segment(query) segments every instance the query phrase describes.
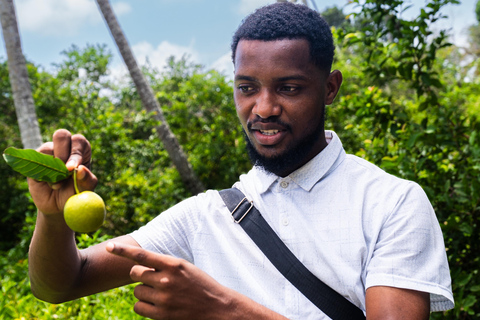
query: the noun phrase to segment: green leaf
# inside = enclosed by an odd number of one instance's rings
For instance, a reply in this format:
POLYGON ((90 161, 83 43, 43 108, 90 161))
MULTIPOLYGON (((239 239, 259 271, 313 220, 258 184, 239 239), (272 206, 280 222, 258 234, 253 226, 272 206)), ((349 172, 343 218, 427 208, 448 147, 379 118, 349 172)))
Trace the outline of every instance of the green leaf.
POLYGON ((470 236, 473 232, 473 227, 469 224, 465 222, 460 225, 459 226, 460 231, 461 231, 466 235, 470 236))
POLYGON ((473 295, 468 295, 464 301, 463 302, 463 307, 466 309, 476 304, 477 298, 473 295))
POLYGON ((4 151, 3 156, 8 165, 12 167, 12 169, 22 174, 23 175, 34 179, 40 181, 55 183, 64 179, 71 175, 62 160, 53 156, 40 153, 32 149, 18 149, 10 147, 4 151))
POLYGON ((459 287, 463 287, 464 286, 471 280, 472 276, 472 274, 469 274, 463 273, 457 277, 457 279, 456 283, 459 287))
POLYGON ((470 288, 470 289, 472 292, 476 292, 480 291, 480 285, 475 285, 470 288))
POLYGON ((407 142, 407 148, 410 149, 414 146, 416 142, 419 137, 423 136, 424 132, 417 132, 412 134, 407 142))

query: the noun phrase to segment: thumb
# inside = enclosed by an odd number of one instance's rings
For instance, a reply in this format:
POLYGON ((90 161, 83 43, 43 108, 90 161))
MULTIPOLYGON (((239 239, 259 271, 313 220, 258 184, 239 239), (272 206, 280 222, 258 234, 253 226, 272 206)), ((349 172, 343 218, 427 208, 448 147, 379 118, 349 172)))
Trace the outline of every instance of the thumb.
POLYGON ((98 180, 94 174, 85 166, 84 165, 80 165, 77 169, 77 186, 80 192, 85 191, 93 191, 97 185, 98 181, 98 180))

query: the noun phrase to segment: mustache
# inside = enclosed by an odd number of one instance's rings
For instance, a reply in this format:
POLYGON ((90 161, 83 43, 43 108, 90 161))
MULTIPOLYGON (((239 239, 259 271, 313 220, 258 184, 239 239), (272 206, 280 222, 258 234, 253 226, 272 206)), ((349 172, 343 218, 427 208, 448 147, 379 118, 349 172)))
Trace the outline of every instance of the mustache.
POLYGON ((283 127, 287 130, 291 130, 291 126, 287 123, 282 121, 277 117, 270 117, 265 119, 258 116, 256 118, 250 121, 247 121, 247 127, 249 131, 251 131, 251 127, 255 124, 260 123, 273 123, 283 127))

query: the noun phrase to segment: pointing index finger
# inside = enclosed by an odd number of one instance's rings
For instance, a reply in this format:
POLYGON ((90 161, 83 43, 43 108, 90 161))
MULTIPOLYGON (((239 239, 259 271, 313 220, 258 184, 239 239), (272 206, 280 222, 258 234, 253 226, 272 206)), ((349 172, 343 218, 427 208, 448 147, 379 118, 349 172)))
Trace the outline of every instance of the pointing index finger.
POLYGON ((106 246, 106 250, 111 253, 120 256, 130 259, 139 264, 152 268, 156 269, 160 269, 162 265, 157 256, 153 253, 149 251, 139 247, 128 245, 118 243, 108 242, 106 246))

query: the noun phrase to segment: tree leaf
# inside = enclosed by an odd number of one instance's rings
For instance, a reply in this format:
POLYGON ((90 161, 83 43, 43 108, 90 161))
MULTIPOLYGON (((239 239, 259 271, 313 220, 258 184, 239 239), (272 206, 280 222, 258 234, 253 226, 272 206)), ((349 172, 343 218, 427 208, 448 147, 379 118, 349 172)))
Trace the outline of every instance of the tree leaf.
POLYGON ((12 167, 12 169, 22 174, 23 175, 34 179, 40 181, 55 183, 64 179, 71 175, 63 161, 50 155, 43 154, 32 149, 20 149, 9 147, 4 151, 3 156, 8 165, 12 167))

